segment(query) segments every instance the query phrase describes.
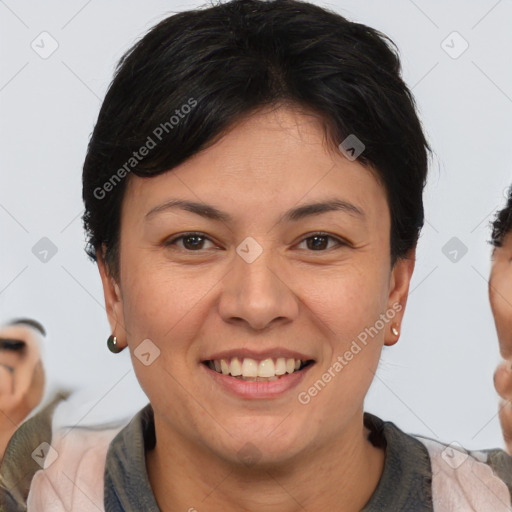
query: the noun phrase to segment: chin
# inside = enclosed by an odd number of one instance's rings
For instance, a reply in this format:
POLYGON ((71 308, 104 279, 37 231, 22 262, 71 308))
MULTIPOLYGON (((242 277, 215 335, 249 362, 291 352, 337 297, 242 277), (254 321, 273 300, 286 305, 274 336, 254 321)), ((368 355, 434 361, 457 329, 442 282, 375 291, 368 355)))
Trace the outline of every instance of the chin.
POLYGON ((225 439, 225 445, 219 450, 224 453, 218 453, 224 458, 229 459, 231 463, 240 464, 250 468, 273 466, 289 463, 298 456, 306 446, 306 440, 304 436, 296 436, 288 429, 279 431, 276 427, 280 422, 275 422, 272 428, 268 428, 268 422, 263 426, 254 420, 252 428, 242 429, 225 439))
POLYGON ((247 468, 247 470, 268 470, 286 466, 294 463, 298 457, 297 447, 269 446, 264 446, 248 441, 239 448, 229 454, 230 462, 238 466, 247 468))

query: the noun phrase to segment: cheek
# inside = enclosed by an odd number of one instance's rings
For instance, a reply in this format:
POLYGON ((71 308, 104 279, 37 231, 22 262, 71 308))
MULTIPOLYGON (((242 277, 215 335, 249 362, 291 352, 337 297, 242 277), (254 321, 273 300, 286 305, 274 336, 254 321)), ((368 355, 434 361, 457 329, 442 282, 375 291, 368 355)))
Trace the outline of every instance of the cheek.
POLYGON ((490 280, 490 288, 489 293, 491 306, 498 330, 501 331, 507 330, 511 331, 512 323, 512 276, 501 268, 496 268, 493 273, 490 280))
MULTIPOLYGON (((385 333, 397 312, 393 309, 387 310, 389 286, 389 274, 384 270, 364 268, 364 271, 339 272, 337 278, 325 279, 323 293, 307 294, 309 308, 320 321, 316 324, 325 331, 325 336, 329 347, 321 366, 319 378, 326 384, 321 399, 316 402, 319 407, 327 402, 334 407, 348 408, 359 404, 363 399, 372 381, 379 362, 385 333)), ((323 389, 323 384, 319 383, 318 389, 323 389)), ((310 391, 315 394, 315 390, 310 391)))
POLYGON ((14 368, 18 366, 19 365, 21 360, 19 355, 15 353, 13 353, 2 351, 4 352, 0 352, 0 363, 14 368))
POLYGON ((501 298, 496 298, 494 302, 493 313, 496 325, 498 335, 501 342, 508 342, 509 339, 512 338, 512 306, 501 298))
POLYGON ((317 298, 318 307, 325 311, 325 317, 329 319, 330 326, 336 335, 342 339, 356 337, 359 333, 372 326, 377 322, 381 314, 385 312, 388 298, 389 286, 387 275, 378 268, 364 268, 362 269, 353 269, 349 272, 340 271, 337 275, 325 280, 323 291, 317 298))
POLYGON ((132 285, 123 298, 123 313, 126 323, 128 342, 133 349, 141 341, 149 338, 162 349, 165 341, 171 339, 180 328, 179 322, 190 310, 189 302, 186 298, 186 293, 179 289, 179 283, 170 284, 162 280, 153 280, 150 275, 140 280, 134 279, 132 285))
POLYGON ((12 373, 5 368, 2 363, 0 366, 0 396, 7 395, 12 393, 13 385, 13 377, 12 373))
POLYGON ((209 297, 216 289, 222 276, 215 275, 211 272, 189 269, 178 271, 170 265, 157 264, 136 266, 132 265, 130 274, 124 282, 123 291, 123 314, 127 331, 127 337, 132 353, 143 340, 150 339, 160 349, 160 356, 166 367, 181 370, 177 361, 189 360, 192 356, 193 340, 199 337, 200 331, 212 307, 209 297))
POLYGON ((126 258, 123 262, 130 272, 122 276, 123 287, 122 291, 123 305, 123 313, 130 339, 139 336, 152 337, 150 336, 160 337, 165 330, 171 329, 176 318, 187 306, 188 291, 192 288, 181 280, 179 273, 174 273, 163 265, 155 263, 152 258, 143 253, 139 257, 130 255, 127 250, 126 258))

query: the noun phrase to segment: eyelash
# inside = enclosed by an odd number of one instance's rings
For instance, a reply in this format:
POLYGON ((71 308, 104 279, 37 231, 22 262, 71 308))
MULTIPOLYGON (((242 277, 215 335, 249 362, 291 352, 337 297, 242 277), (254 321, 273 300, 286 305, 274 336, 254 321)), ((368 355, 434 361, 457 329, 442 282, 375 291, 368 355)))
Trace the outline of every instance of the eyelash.
MULTIPOLYGON (((302 239, 299 244, 304 242, 311 238, 317 236, 331 239, 336 241, 338 245, 333 249, 350 246, 347 242, 339 238, 324 232, 315 232, 302 239)), ((199 232, 188 232, 168 240, 164 242, 164 247, 169 247, 177 241, 188 237, 195 236, 211 241, 213 241, 203 233, 199 232)), ((308 251, 310 252, 326 252, 333 248, 333 247, 327 249, 313 250, 308 251)), ((193 250, 183 249, 187 252, 199 252, 204 249, 193 250)))

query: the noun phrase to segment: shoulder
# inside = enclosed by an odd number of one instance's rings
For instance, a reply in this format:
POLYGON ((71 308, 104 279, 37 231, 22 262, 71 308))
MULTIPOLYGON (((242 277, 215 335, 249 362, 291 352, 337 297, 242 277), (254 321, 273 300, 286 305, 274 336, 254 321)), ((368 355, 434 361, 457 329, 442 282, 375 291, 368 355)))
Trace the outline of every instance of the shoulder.
POLYGON ((26 510, 26 501, 33 475, 40 469, 40 453, 43 446, 51 444, 52 432, 52 415, 57 405, 68 397, 71 392, 62 390, 55 394, 46 406, 35 415, 21 424, 8 443, 0 468, 0 510, 8 510, 13 512, 26 510))
POLYGON ((105 461, 109 445, 122 426, 111 428, 94 430, 90 428, 83 428, 77 427, 56 432, 51 444, 41 449, 41 455, 44 459, 42 466, 35 474, 32 480, 27 502, 29 510, 49 510, 50 505, 53 512, 76 511, 81 512, 103 510, 104 480, 105 461))
POLYGON ((105 460, 110 443, 117 433, 124 428, 131 418, 131 414, 125 417, 103 415, 104 418, 111 417, 117 418, 107 423, 87 422, 83 421, 83 410, 89 411, 89 403, 82 403, 83 396, 79 395, 73 400, 68 393, 61 396, 35 416, 26 421, 15 433, 9 444, 2 465, 0 483, 0 511, 18 512, 27 510, 60 512, 67 511, 78 511, 82 512, 103 510, 104 476, 105 460))
POLYGON ((512 459, 505 451, 499 449, 475 450, 466 450, 456 443, 449 444, 418 435, 411 435, 426 447, 431 461, 432 481, 432 494, 435 510, 441 512, 455 510, 462 510, 484 512, 503 512, 511 510, 512 459))
POLYGON ((386 461, 383 475, 368 510, 420 510, 440 512, 449 512, 462 509, 466 512, 511 512, 512 458, 506 452, 500 449, 475 450, 469 451, 454 443, 450 444, 419 435, 406 433, 390 421, 384 421, 373 415, 365 412, 365 424, 371 431, 370 439, 374 445, 386 446, 386 461))

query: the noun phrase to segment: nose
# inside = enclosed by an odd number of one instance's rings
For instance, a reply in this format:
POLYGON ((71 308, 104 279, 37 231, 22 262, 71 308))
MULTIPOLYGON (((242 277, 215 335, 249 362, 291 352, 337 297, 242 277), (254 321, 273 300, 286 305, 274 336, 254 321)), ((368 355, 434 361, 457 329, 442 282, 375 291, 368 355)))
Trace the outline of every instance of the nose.
POLYGON ((273 324, 290 322, 297 318, 300 302, 293 288, 293 282, 289 274, 270 249, 265 249, 255 260, 250 263, 237 254, 235 257, 231 271, 223 278, 223 288, 219 303, 219 313, 227 323, 243 323, 255 330, 263 330, 273 324))

